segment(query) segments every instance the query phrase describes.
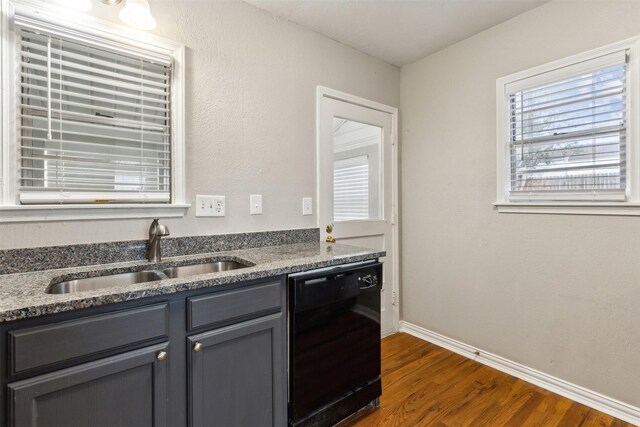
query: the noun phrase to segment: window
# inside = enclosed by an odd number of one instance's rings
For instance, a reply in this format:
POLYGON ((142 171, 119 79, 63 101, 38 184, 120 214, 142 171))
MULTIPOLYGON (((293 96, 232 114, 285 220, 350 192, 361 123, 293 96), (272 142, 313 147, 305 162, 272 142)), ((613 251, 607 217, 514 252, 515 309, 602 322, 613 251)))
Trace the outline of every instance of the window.
POLYGON ((3 119, 8 120, 13 116, 16 126, 1 142, 17 155, 3 158, 4 189, 0 218, 7 217, 6 211, 37 209, 51 205, 89 213, 87 206, 101 210, 100 217, 105 217, 104 209, 121 212, 114 217, 126 217, 125 212, 137 212, 133 216, 181 216, 185 210, 184 199, 181 94, 182 89, 181 72, 183 46, 145 36, 145 42, 116 35, 104 28, 78 26, 41 13, 34 17, 31 11, 18 5, 15 14, 9 18, 10 28, 3 33, 3 47, 6 57, 13 58, 13 75, 5 78, 4 84, 12 89, 13 97, 3 96, 3 119))
POLYGON ((541 206, 560 213, 572 213, 570 207, 577 213, 604 213, 583 208, 612 206, 611 213, 621 207, 628 208, 638 201, 638 168, 635 127, 637 122, 630 109, 637 78, 636 42, 625 42, 504 78, 498 79, 498 210, 509 212, 530 210, 534 212, 544 211, 541 206))

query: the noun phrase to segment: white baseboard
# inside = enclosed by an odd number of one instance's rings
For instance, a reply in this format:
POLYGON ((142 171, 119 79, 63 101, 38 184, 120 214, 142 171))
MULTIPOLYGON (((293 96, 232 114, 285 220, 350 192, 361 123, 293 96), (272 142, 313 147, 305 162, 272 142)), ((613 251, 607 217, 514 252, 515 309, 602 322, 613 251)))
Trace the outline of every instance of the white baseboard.
POLYGON ((385 337, 389 336, 398 332, 398 330, 396 330, 392 328, 393 329, 388 329, 384 331, 381 332, 381 338, 385 338, 385 337))
POLYGON ((580 403, 627 422, 640 426, 640 408, 625 403, 528 367, 494 354, 487 352, 429 330, 401 320, 400 325, 400 332, 404 332, 496 369, 580 403))

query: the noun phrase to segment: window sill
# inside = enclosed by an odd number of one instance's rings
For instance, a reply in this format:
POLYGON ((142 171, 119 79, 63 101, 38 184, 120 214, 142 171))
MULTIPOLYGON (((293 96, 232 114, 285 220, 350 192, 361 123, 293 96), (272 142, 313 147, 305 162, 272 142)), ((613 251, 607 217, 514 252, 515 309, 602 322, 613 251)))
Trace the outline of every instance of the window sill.
POLYGON ((515 213, 538 214, 584 215, 624 216, 640 216, 640 203, 591 202, 591 203, 570 202, 562 203, 556 202, 536 203, 495 202, 494 205, 499 213, 515 213))
POLYGON ((183 217, 190 206, 186 204, 107 204, 103 205, 32 205, 0 206, 0 223, 33 222, 41 222, 77 220, 156 218, 176 218, 183 217))

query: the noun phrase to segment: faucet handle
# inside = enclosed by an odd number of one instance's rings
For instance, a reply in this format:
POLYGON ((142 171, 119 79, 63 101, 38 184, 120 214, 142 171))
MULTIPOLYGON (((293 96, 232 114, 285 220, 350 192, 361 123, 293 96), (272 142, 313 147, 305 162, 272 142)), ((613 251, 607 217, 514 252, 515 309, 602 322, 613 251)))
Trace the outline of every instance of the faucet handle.
POLYGON ((157 229, 157 233, 155 233, 159 236, 169 236, 170 234, 169 229, 167 226, 160 224, 159 224, 157 229))
POLYGON ((149 231, 149 235, 150 237, 155 236, 167 236, 171 233, 169 233, 169 229, 168 227, 164 225, 159 223, 159 219, 157 218, 152 221, 149 231))

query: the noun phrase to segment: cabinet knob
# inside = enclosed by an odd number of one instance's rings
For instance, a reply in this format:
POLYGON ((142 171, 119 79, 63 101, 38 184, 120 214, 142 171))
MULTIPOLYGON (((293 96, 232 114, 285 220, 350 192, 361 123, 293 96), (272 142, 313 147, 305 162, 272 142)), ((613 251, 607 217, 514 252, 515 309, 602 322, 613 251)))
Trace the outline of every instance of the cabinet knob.
POLYGON ((160 351, 157 355, 157 359, 160 361, 165 361, 168 357, 168 353, 164 351, 160 351))
POLYGON ((195 352, 199 352, 203 350, 203 346, 202 343, 198 342, 196 342, 193 349, 194 349, 195 352))

